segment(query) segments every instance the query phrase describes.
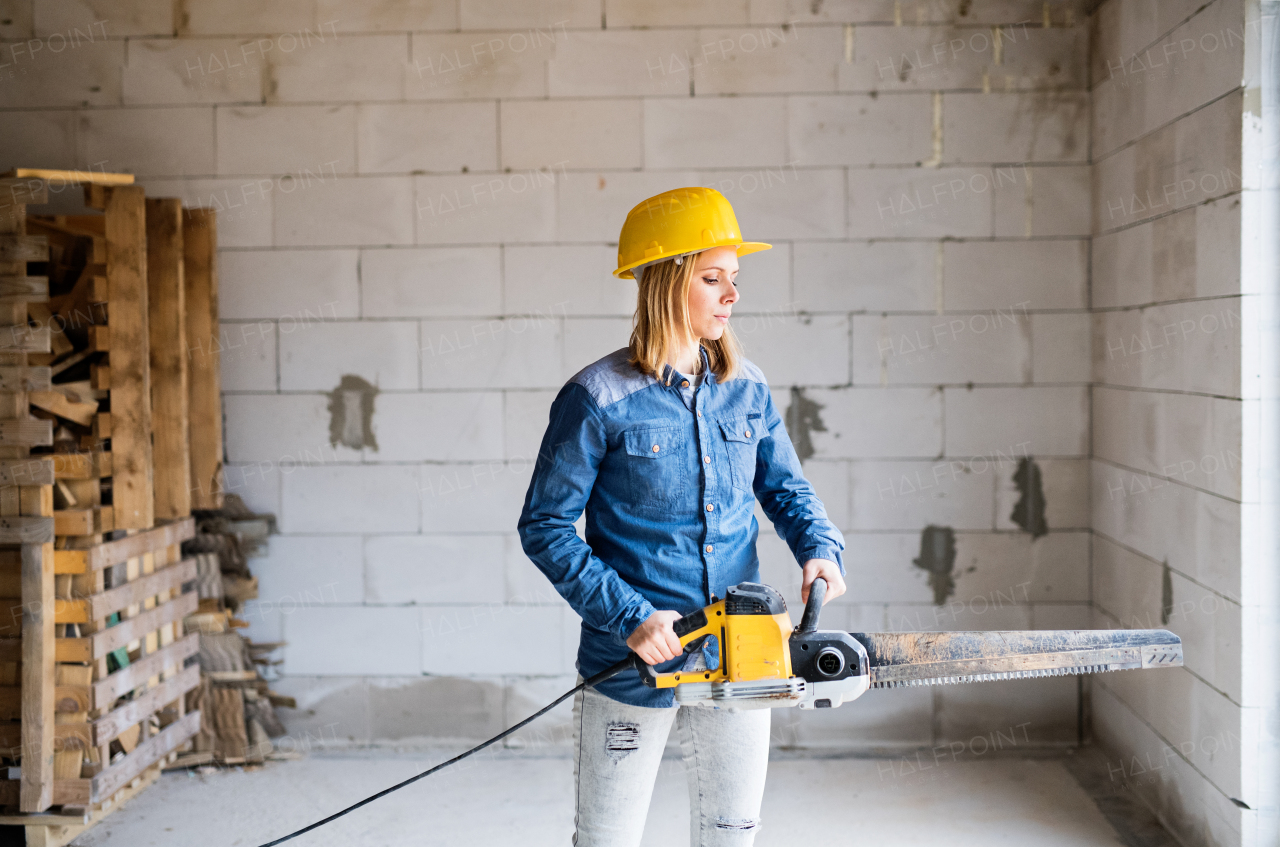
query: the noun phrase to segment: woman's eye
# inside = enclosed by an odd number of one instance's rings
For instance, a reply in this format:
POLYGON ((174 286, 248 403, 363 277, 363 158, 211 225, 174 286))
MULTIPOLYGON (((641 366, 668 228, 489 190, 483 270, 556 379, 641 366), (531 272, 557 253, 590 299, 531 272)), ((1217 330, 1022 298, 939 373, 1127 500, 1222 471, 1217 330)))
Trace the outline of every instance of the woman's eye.
POLYGON ((705 281, 711 284, 717 284, 719 280, 713 277, 704 277, 704 281, 705 281))

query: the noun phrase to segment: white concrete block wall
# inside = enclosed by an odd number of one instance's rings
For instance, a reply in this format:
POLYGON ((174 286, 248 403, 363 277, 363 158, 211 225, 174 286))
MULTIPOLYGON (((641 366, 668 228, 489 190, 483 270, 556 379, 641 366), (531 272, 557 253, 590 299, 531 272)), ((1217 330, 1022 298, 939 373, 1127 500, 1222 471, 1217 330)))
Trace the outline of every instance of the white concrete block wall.
POLYGON ((1168 627, 1184 638, 1186 667, 1168 674, 1099 676, 1093 682, 1093 731, 1112 754, 1112 777, 1129 782, 1185 844, 1274 844, 1274 797, 1259 776, 1262 707, 1241 680, 1256 675, 1274 687, 1274 669, 1242 664, 1260 634, 1247 623, 1264 597, 1248 590, 1252 574, 1273 568, 1249 523, 1259 435, 1248 422, 1250 389, 1243 351, 1258 336, 1259 299, 1244 272, 1242 226, 1244 128, 1256 125, 1244 104, 1248 81, 1247 45, 1259 39, 1258 24, 1240 0, 1216 0, 1208 4, 1107 0, 1093 15, 1092 109, 1093 237, 1091 288, 1093 355, 1092 422, 1092 597, 1095 626, 1168 627))
MULTIPOLYGON (((609 277, 624 214, 641 199, 678 185, 709 184, 730 197, 745 232, 776 247, 743 260, 736 326, 749 354, 770 378, 778 408, 814 422, 792 424, 809 475, 847 539, 851 591, 827 610, 826 625, 848 629, 1085 626, 1089 600, 1090 339, 1113 328, 1090 317, 1091 174, 1086 3, 1081 0, 859 2, 570 0, 370 4, 339 0, 257 6, 243 1, 185 10, 140 0, 125 11, 92 2, 12 17, 4 38, 44 37, 105 18, 105 34, 0 90, 6 121, 0 165, 134 170, 148 191, 219 209, 228 484, 253 507, 277 513, 282 533, 257 567, 263 589, 248 611, 255 637, 288 640, 279 688, 299 696, 293 729, 357 741, 487 735, 572 684, 577 618, 521 552, 514 529, 552 397, 568 375, 627 341, 634 286, 609 277), (335 440, 330 418, 355 378, 375 387, 369 441, 352 447, 335 440), (936 598, 919 549, 925 526, 955 533, 954 588, 936 598), (1021 460, 1038 467, 1048 533, 1034 537, 1015 518, 1021 460)), ((780 742, 819 746, 917 746, 1024 723, 1034 743, 1076 743, 1077 688, 1050 680, 945 693, 879 692, 830 716, 778 714, 780 742)), ((765 521, 760 542, 763 576, 798 604, 799 568, 765 521)), ((1197 210, 1200 230, 1215 245, 1225 217, 1197 210)), ((1139 249, 1117 237, 1116 262, 1139 249)))

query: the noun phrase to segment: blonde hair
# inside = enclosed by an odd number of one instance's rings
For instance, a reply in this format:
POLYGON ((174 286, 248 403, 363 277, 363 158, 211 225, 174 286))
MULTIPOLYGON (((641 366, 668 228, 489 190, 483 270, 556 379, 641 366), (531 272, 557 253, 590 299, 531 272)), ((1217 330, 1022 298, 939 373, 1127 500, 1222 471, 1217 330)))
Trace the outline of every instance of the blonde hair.
MULTIPOLYGON (((630 342, 630 364, 661 381, 663 368, 675 351, 677 340, 683 337, 692 340, 688 300, 696 262, 692 255, 677 266, 674 258, 647 266, 641 274, 630 342)), ((742 358, 742 349, 731 328, 727 326, 718 340, 695 339, 707 349, 710 368, 719 382, 726 382, 736 377, 742 358)))

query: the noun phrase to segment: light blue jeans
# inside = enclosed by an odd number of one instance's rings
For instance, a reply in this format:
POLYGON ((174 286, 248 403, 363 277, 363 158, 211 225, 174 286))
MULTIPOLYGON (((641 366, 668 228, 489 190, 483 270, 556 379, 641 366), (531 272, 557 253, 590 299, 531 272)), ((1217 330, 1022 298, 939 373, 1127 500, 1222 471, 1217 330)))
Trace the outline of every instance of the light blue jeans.
POLYGON ((576 801, 574 846, 579 847, 634 847, 640 843, 655 781, 673 721, 678 723, 684 764, 688 776, 691 821, 691 847, 750 847, 760 826, 759 817, 767 770, 770 738, 770 709, 734 711, 701 707, 646 708, 618 702, 591 688, 574 695, 573 710, 576 801))

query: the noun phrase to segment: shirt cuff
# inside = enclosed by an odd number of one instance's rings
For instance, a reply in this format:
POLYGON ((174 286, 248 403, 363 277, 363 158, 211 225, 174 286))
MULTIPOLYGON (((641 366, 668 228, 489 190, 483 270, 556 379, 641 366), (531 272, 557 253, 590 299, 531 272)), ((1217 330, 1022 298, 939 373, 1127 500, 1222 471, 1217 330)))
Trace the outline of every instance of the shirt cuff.
POLYGON ((798 565, 803 568, 804 563, 812 559, 825 559, 836 563, 842 576, 846 575, 842 560, 840 548, 823 546, 811 548, 803 552, 799 558, 798 565))
POLYGON ((625 645, 626 639, 650 616, 655 612, 656 608, 647 599, 642 599, 642 601, 624 615, 620 623, 620 630, 618 634, 622 643, 625 645))

